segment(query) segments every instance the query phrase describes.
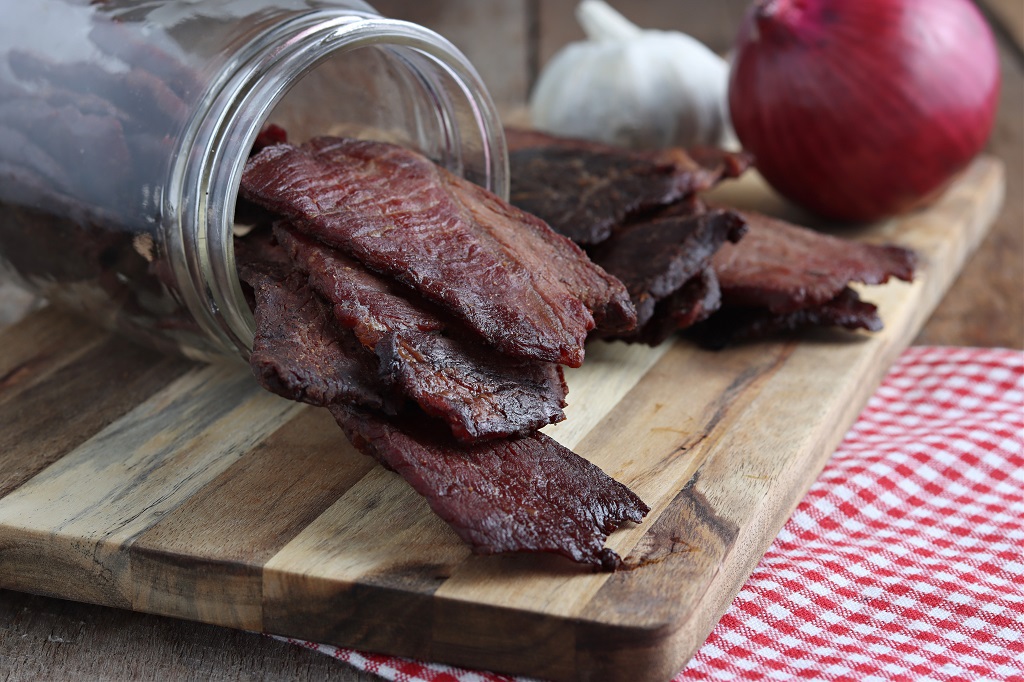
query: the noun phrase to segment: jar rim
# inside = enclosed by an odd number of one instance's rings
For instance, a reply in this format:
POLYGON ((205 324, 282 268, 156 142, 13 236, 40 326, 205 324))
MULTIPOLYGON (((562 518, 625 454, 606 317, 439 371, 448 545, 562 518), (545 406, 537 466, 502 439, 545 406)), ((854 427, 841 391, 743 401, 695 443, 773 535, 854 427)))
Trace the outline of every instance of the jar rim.
MULTIPOLYGON (((168 195, 178 206, 168 207, 167 215, 179 221, 181 230, 170 230, 181 242, 168 244, 170 261, 182 285, 184 302, 199 324, 224 350, 248 360, 256 325, 236 273, 233 240, 233 218, 241 176, 248 153, 273 111, 298 81, 331 58, 348 51, 374 46, 414 51, 450 79, 465 99, 457 102, 438 96, 433 102, 449 136, 450 151, 461 161, 463 135, 475 135, 483 155, 483 187, 507 199, 509 190, 508 163, 503 131, 497 110, 476 70, 459 50, 439 34, 417 24, 350 10, 318 10, 286 21, 252 43, 241 54, 232 72, 214 86, 208 109, 196 115, 177 163, 168 195), (454 106, 465 105, 476 130, 456 130, 454 106)), ((414 71, 417 65, 407 60, 395 60, 414 71)))

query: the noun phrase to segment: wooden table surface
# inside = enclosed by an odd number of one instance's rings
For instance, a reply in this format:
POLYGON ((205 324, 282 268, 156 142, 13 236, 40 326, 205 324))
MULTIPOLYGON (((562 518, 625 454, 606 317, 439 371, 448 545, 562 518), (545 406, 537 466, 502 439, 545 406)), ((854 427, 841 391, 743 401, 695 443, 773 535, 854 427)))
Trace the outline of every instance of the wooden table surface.
MULTIPOLYGON (((325 656, 254 634, 160 617, 0 590, 0 681, 52 679, 124 680, 258 680, 303 679, 355 681, 380 679, 356 671, 325 656)), ((1004 83, 998 121, 988 149, 1006 162, 1007 194, 1005 207, 990 233, 914 343, 923 344, 1024 348, 1024 0, 979 0, 996 31, 1000 43, 1004 83)), ((571 16, 575 0, 430 0, 412 6, 393 0, 372 2, 382 13, 432 26, 457 43, 477 65, 499 103, 508 109, 523 101, 538 68, 562 43, 580 36, 571 16)), ((685 29, 718 50, 726 51, 747 0, 707 3, 700 0, 641 0, 630 4, 629 16, 645 26, 685 29)), ((0 280, 0 326, 13 322, 33 305, 32 298, 0 280)))

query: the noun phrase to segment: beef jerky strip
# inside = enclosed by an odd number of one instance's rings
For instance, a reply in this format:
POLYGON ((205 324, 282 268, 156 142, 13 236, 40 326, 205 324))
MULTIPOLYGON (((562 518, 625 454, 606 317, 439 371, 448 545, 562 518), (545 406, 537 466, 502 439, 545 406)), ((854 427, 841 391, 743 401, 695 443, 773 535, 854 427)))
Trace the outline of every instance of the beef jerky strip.
MULTIPOLYGON (((111 73, 96 65, 85 62, 60 63, 23 50, 14 50, 7 57, 12 72, 22 80, 46 83, 55 88, 98 95, 129 116, 140 129, 160 137, 188 119, 188 106, 160 78, 135 67, 122 73, 111 73)), ((131 121, 122 121, 126 129, 133 129, 131 121)))
POLYGON ((872 245, 834 237, 755 213, 743 212, 748 224, 748 232, 738 244, 726 244, 713 256, 712 263, 720 282, 724 305, 765 308, 774 313, 786 313, 827 303, 840 294, 850 282, 881 284, 893 277, 906 281, 912 281, 916 259, 913 251, 893 245, 872 245))
MULTIPOLYGON (((594 264, 578 246, 555 232, 542 220, 511 205, 483 188, 441 168, 419 155, 413 155, 412 159, 437 175, 454 208, 462 207, 471 236, 480 241, 481 245, 492 250, 499 266, 508 270, 513 279, 528 276, 540 296, 554 305, 553 296, 561 295, 563 287, 570 297, 582 302, 592 315, 597 329, 607 331, 625 331, 636 326, 635 311, 621 282, 594 264), (520 264, 518 271, 513 264, 520 264)), ((410 152, 404 148, 328 137, 311 140, 307 145, 321 157, 337 163, 349 164, 360 158, 367 144, 376 158, 381 159, 389 151, 408 157, 410 152)))
POLYGON ((837 296, 827 302, 784 313, 773 313, 763 308, 732 307, 723 309, 711 316, 707 321, 692 328, 688 334, 705 348, 720 349, 732 343, 759 339, 812 327, 839 327, 851 330, 862 329, 879 332, 883 326, 874 304, 863 301, 853 289, 844 288, 837 296))
POLYGON ((352 329, 367 349, 375 350, 381 361, 381 372, 427 413, 445 420, 458 440, 469 442, 524 433, 564 419, 566 387, 559 365, 498 354, 472 336, 460 323, 398 284, 378 276, 334 250, 279 223, 274 231, 298 268, 309 275, 311 286, 333 304, 335 316, 342 326, 352 329))
POLYGON ((248 160, 241 187, 246 197, 291 219, 297 226, 349 254, 368 267, 404 282, 466 322, 497 349, 512 355, 579 366, 584 356, 583 344, 597 317, 618 322, 634 322, 628 296, 621 284, 592 264, 576 246, 551 231, 546 225, 442 169, 420 155, 399 147, 370 141, 322 139, 302 149, 284 145, 271 146, 248 160))
POLYGON ((109 198, 113 187, 124 193, 123 184, 130 175, 131 156, 120 121, 115 116, 85 114, 72 105, 52 106, 45 99, 37 97, 26 97, 0 104, 0 122, 22 132, 63 167, 71 172, 74 183, 73 191, 80 200, 101 203, 109 198), (90 154, 88 159, 91 163, 85 166, 82 157, 83 149, 103 152, 90 154))
POLYGON ((425 421, 388 420, 362 410, 336 405, 330 410, 354 445, 403 477, 476 553, 487 554, 507 552, 554 552, 578 562, 612 570, 622 563, 617 554, 603 546, 608 535, 625 521, 640 522, 650 509, 628 488, 606 475, 602 470, 541 433, 469 446, 458 445, 448 434, 425 421))
POLYGON ((253 288, 256 302, 255 313, 257 328, 249 365, 260 384, 269 391, 289 399, 321 406, 342 400, 378 409, 388 408, 390 403, 377 376, 376 358, 364 349, 349 331, 343 329, 335 322, 328 306, 309 288, 304 275, 273 265, 254 264, 241 267, 242 278, 253 288))
POLYGON ((108 55, 118 58, 126 64, 139 68, 153 75, 168 85, 177 96, 184 100, 194 97, 201 86, 198 73, 188 66, 185 55, 175 56, 176 52, 180 54, 180 47, 158 32, 149 33, 146 40, 140 39, 123 23, 98 19, 90 30, 89 39, 101 50, 108 55), (158 40, 164 45, 157 45, 158 40))
POLYGON ((656 346, 668 339, 675 331, 686 329, 706 319, 721 307, 721 295, 719 285, 713 269, 706 268, 670 295, 657 303, 653 316, 642 328, 625 340, 656 346))
POLYGON ((510 149, 511 203, 541 218, 557 231, 579 244, 597 244, 608 238, 616 227, 632 215, 664 206, 711 187, 722 179, 739 176, 750 164, 750 158, 743 154, 732 154, 718 150, 701 150, 695 158, 680 148, 640 152, 595 142, 557 137, 535 132, 509 129, 506 134, 510 149))
POLYGON ((745 222, 735 211, 718 209, 707 210, 699 200, 693 198, 622 226, 606 241, 592 248, 591 255, 595 262, 624 283, 637 310, 638 325, 642 327, 652 318, 657 302, 671 294, 708 267, 714 253, 727 241, 738 242, 746 231, 745 222))

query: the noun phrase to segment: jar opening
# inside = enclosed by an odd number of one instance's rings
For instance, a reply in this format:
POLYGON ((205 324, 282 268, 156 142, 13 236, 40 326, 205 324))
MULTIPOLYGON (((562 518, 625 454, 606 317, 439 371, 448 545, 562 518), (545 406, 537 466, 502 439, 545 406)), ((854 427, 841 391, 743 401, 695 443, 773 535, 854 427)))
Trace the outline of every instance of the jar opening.
POLYGON ((504 197, 508 196, 507 161, 501 124, 479 76, 457 49, 437 34, 415 24, 348 12, 343 15, 320 11, 278 27, 249 49, 249 59, 241 59, 234 74, 219 88, 206 115, 197 121, 192 153, 181 159, 183 183, 171 196, 180 196, 181 244, 167 246, 178 253, 182 279, 195 285, 184 293, 188 307, 208 333, 246 358, 251 350, 255 325, 236 273, 233 244, 234 215, 243 165, 260 130, 269 122, 282 126, 294 144, 325 134, 391 141, 418 150, 444 167, 504 197))

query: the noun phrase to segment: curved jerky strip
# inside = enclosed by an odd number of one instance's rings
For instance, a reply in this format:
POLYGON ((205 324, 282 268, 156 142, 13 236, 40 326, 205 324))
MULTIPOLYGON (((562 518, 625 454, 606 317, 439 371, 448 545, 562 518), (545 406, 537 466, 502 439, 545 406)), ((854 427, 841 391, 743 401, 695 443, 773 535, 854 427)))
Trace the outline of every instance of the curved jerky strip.
POLYGON ((510 148, 511 203, 543 219, 554 229, 579 244, 591 245, 601 243, 630 216, 667 205, 714 186, 719 180, 740 175, 752 163, 749 155, 706 149, 695 151, 693 155, 680 148, 646 151, 635 151, 591 141, 559 137, 533 131, 506 129, 506 137, 510 148))
POLYGON ((282 144, 267 148, 249 160, 241 183, 244 196, 291 219, 301 229, 344 251, 371 268, 402 281, 466 322, 500 351, 513 355, 578 366, 582 363, 586 334, 596 324, 589 305, 609 320, 616 311, 628 319, 631 309, 625 289, 587 260, 584 253, 541 223, 409 150, 387 144, 356 140, 320 139, 301 149, 282 144), (495 222, 480 223, 480 216, 495 222), (591 290, 598 282, 603 290, 591 290), (537 242, 545 246, 537 253, 537 242))
POLYGON ((424 301, 422 305, 409 300, 417 298, 416 293, 398 283, 374 273, 341 252, 303 234, 282 221, 274 225, 274 234, 295 267, 309 275, 311 286, 332 303, 335 316, 342 325, 353 330, 365 347, 373 351, 387 333, 398 330, 415 330, 423 332, 441 332, 451 325, 441 317, 441 312, 424 301))
MULTIPOLYGON (((509 297, 508 306, 520 306, 531 301, 529 296, 517 301, 514 294, 522 278, 528 279, 537 296, 555 312, 573 310, 578 299, 592 316, 596 328, 605 331, 625 331, 636 327, 635 312, 623 284, 592 262, 579 246, 554 231, 542 219, 521 210, 481 187, 447 171, 426 159, 403 148, 378 143, 323 137, 311 140, 304 146, 315 150, 319 157, 347 164, 362 157, 368 148, 375 159, 397 156, 403 166, 411 160, 422 166, 423 170, 435 173, 453 208, 462 208, 466 232, 460 237, 468 246, 476 242, 495 258, 494 266, 507 271, 509 281, 516 289, 508 291, 493 291, 484 286, 480 292, 486 298, 509 297)), ((557 360, 571 366, 579 366, 564 360, 557 360)), ((474 259, 480 257, 468 251, 474 259)), ((484 273, 489 279, 493 273, 484 273)))
POLYGON ((772 312, 782 314, 827 303, 839 295, 849 283, 880 284, 893 277, 906 281, 912 281, 916 260, 915 254, 909 250, 895 245, 875 245, 838 238, 756 213, 741 212, 748 225, 748 232, 738 244, 726 244, 713 256, 712 263, 720 282, 724 305, 766 308, 772 312))
POLYGON ((628 341, 644 343, 651 346, 656 346, 668 339, 676 331, 686 329, 708 318, 721 307, 721 293, 715 273, 711 268, 707 268, 692 278, 670 295, 657 303, 653 316, 637 333, 624 339, 628 341))
POLYGON ((863 301, 853 289, 844 288, 837 296, 827 302, 785 313, 773 313, 763 308, 732 307, 723 309, 713 315, 706 321, 692 328, 691 335, 700 345, 710 349, 720 349, 733 343, 760 339, 775 335, 789 333, 810 327, 841 327, 849 330, 864 329, 870 331, 880 331, 883 325, 876 308, 873 304, 863 301))
POLYGON ((495 352, 462 329, 462 325, 397 284, 372 273, 340 253, 279 223, 274 232, 297 268, 308 274, 311 286, 333 304, 334 314, 342 326, 352 329, 363 344, 380 357, 382 375, 420 405, 427 413, 446 421, 459 441, 470 442, 524 433, 564 419, 566 387, 559 365, 508 356, 495 352))
MULTIPOLYGON (((735 211, 719 209, 707 210, 698 199, 675 204, 652 215, 621 226, 610 238, 592 249, 591 257, 603 268, 624 283, 637 310, 638 325, 642 327, 654 316, 657 302, 667 297, 707 268, 714 253, 726 242, 738 242, 746 231, 745 222, 735 211)), ((630 333, 619 338, 630 338, 630 333)))
POLYGON ((353 407, 331 406, 331 412, 354 445, 403 477, 477 554, 511 552, 553 552, 577 562, 612 570, 622 563, 618 555, 603 546, 608 535, 625 521, 640 522, 650 509, 638 496, 595 466, 541 433, 469 446, 458 445, 445 431, 424 419, 387 419, 353 407))
POLYGON ((390 334, 376 347, 382 373, 406 395, 416 401, 427 414, 443 419, 460 442, 470 443, 532 432, 546 425, 564 420, 564 396, 568 391, 559 365, 495 355, 491 350, 437 334, 404 331, 390 334))
POLYGON ((376 358, 362 347, 350 332, 341 328, 334 320, 327 305, 308 287, 305 275, 272 265, 248 265, 241 269, 242 278, 254 289, 256 306, 254 311, 257 327, 250 363, 253 373, 264 388, 282 397, 319 406, 344 401, 379 409, 387 408, 390 402, 377 376, 376 358))

